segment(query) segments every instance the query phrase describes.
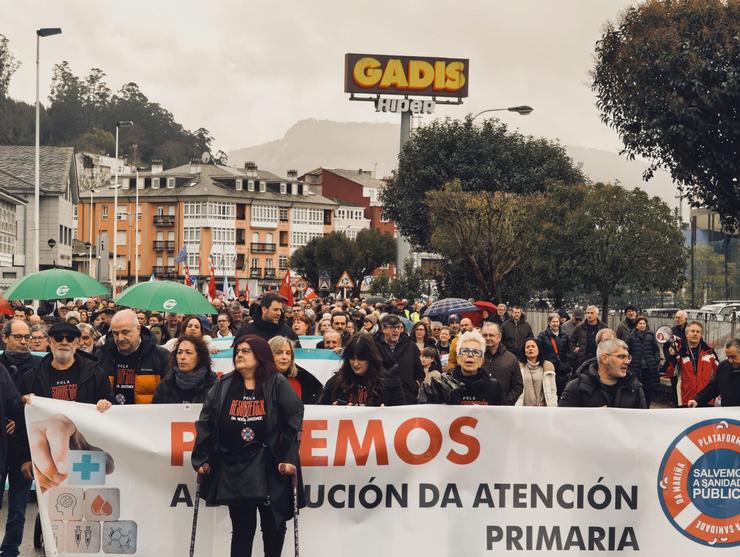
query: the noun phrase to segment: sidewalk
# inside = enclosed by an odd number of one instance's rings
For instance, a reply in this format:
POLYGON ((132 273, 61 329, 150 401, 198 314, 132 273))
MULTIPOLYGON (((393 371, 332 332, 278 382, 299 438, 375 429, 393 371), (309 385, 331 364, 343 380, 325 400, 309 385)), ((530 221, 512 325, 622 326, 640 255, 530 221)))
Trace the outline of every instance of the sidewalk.
MULTIPOLYGON (((24 530, 24 535, 23 542, 21 546, 20 557, 39 557, 44 555, 43 550, 35 550, 33 546, 33 536, 35 520, 38 513, 38 508, 36 502, 29 502, 26 512, 26 520, 24 530)), ((5 504, 0 511, 0 530, 4 535, 7 512, 5 504)), ((7 500, 7 492, 4 500, 4 504, 7 500)))

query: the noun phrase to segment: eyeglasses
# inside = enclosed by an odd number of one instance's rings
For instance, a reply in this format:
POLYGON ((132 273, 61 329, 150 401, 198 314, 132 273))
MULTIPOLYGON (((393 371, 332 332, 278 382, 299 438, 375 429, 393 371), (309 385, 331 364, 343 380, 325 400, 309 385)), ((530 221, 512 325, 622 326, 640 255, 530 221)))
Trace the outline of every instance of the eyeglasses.
POLYGON ((45 335, 41 335, 33 336, 32 334, 31 339, 33 341, 40 341, 45 339, 46 337, 45 335))
POLYGON ((12 334, 8 336, 10 336, 14 338, 17 342, 19 342, 23 340, 29 341, 33 338, 32 335, 12 334))
POLYGON ((458 352, 459 355, 464 356, 471 355, 469 356, 479 357, 483 356, 483 352, 479 349, 469 348, 460 348, 458 352))
POLYGON ((90 335, 81 335, 80 339, 85 341, 89 341, 93 339, 92 338, 90 335))
POLYGON ((70 343, 74 342, 79 337, 75 335, 67 334, 55 334, 51 337, 57 342, 61 342, 65 340, 70 343))
POLYGON ((625 361, 631 361, 632 357, 631 355, 627 354, 606 354, 609 356, 613 356, 620 360, 625 361))
POLYGON ((242 348, 240 349, 236 349, 235 352, 238 355, 246 355, 254 353, 252 352, 254 351, 250 348, 242 348))

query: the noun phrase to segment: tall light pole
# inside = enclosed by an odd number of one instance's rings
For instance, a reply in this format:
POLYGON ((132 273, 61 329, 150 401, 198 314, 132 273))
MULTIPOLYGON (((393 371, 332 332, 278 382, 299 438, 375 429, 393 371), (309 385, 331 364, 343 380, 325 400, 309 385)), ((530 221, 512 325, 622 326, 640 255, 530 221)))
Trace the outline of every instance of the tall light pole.
POLYGON ((118 203, 118 192, 119 162, 118 158, 119 140, 119 129, 122 127, 129 127, 133 126, 133 121, 119 121, 116 123, 115 146, 115 173, 114 196, 114 217, 113 240, 113 267, 111 291, 115 296, 117 283, 117 250, 118 244, 117 229, 118 215, 117 217, 118 203))
POLYGON ((60 28, 41 28, 36 31, 37 38, 36 45, 36 90, 35 113, 35 170, 34 195, 34 261, 31 267, 32 272, 40 270, 40 114, 39 91, 39 60, 40 38, 60 34, 62 32, 60 28))
POLYGON ((516 112, 520 115, 526 116, 532 113, 534 109, 532 107, 525 105, 516 106, 505 108, 487 109, 477 113, 471 118, 471 122, 481 115, 485 113, 500 111, 505 111, 516 112))
POLYGON ((138 186, 139 174, 138 166, 136 169, 136 183, 135 206, 134 216, 135 230, 135 240, 134 244, 135 252, 135 284, 138 284, 139 280, 139 190, 138 186))
MULTIPOLYGON (((94 221, 93 217, 94 213, 94 193, 96 193, 95 188, 91 187, 90 190, 90 206, 89 229, 89 272, 92 277, 93 275, 92 266, 92 262, 93 254, 92 256, 93 236, 93 225, 94 221)), ((97 278, 97 275, 94 277, 97 278)))

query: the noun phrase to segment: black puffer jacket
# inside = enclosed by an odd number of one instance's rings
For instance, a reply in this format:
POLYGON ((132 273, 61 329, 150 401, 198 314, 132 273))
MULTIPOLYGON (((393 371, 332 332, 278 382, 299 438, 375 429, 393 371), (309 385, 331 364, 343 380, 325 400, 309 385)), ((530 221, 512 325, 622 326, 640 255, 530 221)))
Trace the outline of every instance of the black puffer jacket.
POLYGON ((653 332, 649 330, 641 332, 635 329, 631 334, 626 341, 629 353, 632 358, 629 367, 631 371, 636 370, 657 370, 660 362, 660 349, 653 332))
MULTIPOLYGON (((379 373, 380 381, 380 393, 378 399, 367 406, 398 406, 405 404, 405 398, 399 382, 396 378, 391 376, 382 368, 379 373)), ((348 400, 351 400, 351 394, 337 388, 339 381, 339 373, 335 373, 327 382, 316 404, 325 405, 332 405, 336 403, 340 405, 346 405, 348 400)))
POLYGON ((294 341, 295 347, 300 347, 300 343, 298 337, 295 333, 284 321, 284 316, 283 314, 277 324, 262 319, 261 311, 258 311, 252 322, 240 327, 235 336, 235 339, 245 335, 255 335, 267 341, 276 336, 284 336, 294 341))
POLYGON ((584 321, 575 327, 572 334, 569 339, 569 362, 572 369, 578 369, 586 360, 595 356, 596 344, 595 339, 592 346, 593 352, 588 353, 588 343, 590 332, 594 331, 594 336, 600 331, 608 326, 599 319, 595 325, 589 325, 587 321, 584 321))
POLYGON ((502 342, 509 351, 516 355, 520 354, 527 339, 534 337, 532 329, 530 325, 523 316, 516 322, 513 318, 508 320, 501 325, 502 342))
POLYGON ((597 369, 597 363, 593 363, 589 367, 568 383, 562 395, 558 407, 600 407, 609 406, 623 408, 635 408, 642 409, 647 408, 642 385, 633 374, 628 371, 626 376, 618 380, 613 406, 609 404, 609 399, 600 380, 597 369))
POLYGON ((394 350, 389 346, 382 332, 375 337, 380 352, 384 367, 392 377, 396 377, 400 383, 403 391, 406 404, 416 404, 418 385, 423 381, 425 377, 420 358, 420 352, 417 346, 405 332, 401 333, 394 350))
POLYGON ((157 386, 152 400, 152 404, 201 403, 205 401, 206 396, 208 392, 218 379, 217 374, 211 371, 205 374, 202 381, 194 389, 183 389, 178 386, 175 375, 175 371, 171 370, 167 376, 157 386))
MULTIPOLYGON (((150 331, 146 328, 141 328, 141 343, 137 349, 138 359, 135 371, 135 382, 134 395, 135 403, 150 403, 157 385, 167 374, 170 352, 163 347, 157 345, 150 331)), ((96 355, 101 368, 108 376, 113 385, 116 377, 118 349, 113 340, 112 334, 108 333, 103 347, 99 349, 96 355)))
POLYGON ((561 377, 568 376, 571 370, 568 360, 568 347, 569 337, 561 331, 556 335, 548 328, 539 333, 537 338, 543 351, 543 357, 552 363, 555 368, 556 375, 561 377))

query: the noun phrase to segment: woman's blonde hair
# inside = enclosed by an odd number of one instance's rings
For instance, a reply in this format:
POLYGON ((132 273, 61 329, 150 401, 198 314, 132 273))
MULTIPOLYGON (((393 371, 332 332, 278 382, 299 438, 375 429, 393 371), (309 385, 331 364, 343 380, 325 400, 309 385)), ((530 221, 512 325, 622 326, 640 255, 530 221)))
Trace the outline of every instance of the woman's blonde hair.
POLYGON ((289 344, 291 355, 291 359, 288 371, 288 377, 296 377, 297 373, 297 368, 295 362, 295 350, 293 342, 288 338, 284 336, 274 336, 268 342, 269 346, 273 354, 274 355, 283 348, 285 344, 289 344))

